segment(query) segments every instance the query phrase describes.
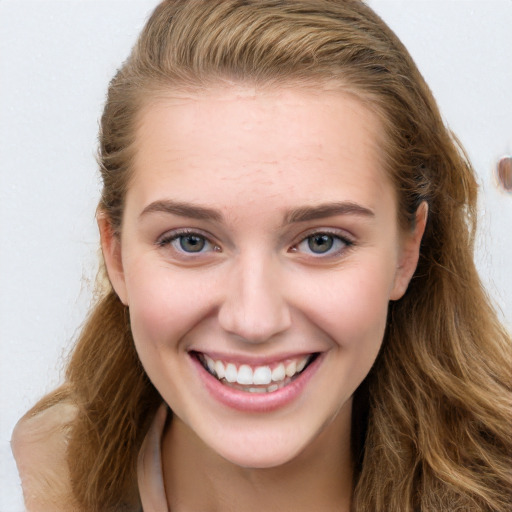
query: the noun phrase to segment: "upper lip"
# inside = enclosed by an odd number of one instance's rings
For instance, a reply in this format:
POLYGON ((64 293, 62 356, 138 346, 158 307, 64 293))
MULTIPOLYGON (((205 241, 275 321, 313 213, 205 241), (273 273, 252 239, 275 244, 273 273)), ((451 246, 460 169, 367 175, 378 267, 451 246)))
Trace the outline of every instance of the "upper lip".
POLYGON ((215 361, 219 360, 228 363, 246 364, 250 366, 263 366, 283 362, 287 360, 300 358, 303 357, 318 353, 320 351, 306 351, 282 353, 276 355, 255 357, 254 355, 243 354, 229 354, 212 351, 207 351, 193 350, 189 353, 203 354, 208 356, 215 361))

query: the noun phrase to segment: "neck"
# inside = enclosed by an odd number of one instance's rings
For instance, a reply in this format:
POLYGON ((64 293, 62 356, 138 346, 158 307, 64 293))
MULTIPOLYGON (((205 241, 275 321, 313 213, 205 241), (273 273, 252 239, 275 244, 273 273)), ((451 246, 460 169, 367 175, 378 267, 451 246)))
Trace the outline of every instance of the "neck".
POLYGON ((244 468, 234 464, 221 457, 207 446, 179 418, 174 417, 164 436, 162 447, 162 460, 165 486, 169 509, 173 512, 188 512, 198 510, 217 512, 276 510, 297 512, 314 510, 318 512, 329 511, 349 512, 350 508, 353 474, 350 445, 351 400, 342 409, 332 423, 326 426, 316 438, 301 454, 282 466, 264 469, 244 468))

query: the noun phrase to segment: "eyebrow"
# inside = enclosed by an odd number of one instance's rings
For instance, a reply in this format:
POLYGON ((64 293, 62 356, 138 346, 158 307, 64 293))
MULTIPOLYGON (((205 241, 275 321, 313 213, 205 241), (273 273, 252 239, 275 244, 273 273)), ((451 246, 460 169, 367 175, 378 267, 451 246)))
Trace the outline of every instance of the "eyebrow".
MULTIPOLYGON (((376 214, 370 209, 353 202, 347 201, 343 202, 324 203, 320 205, 300 207, 289 211, 285 214, 283 225, 320 219, 340 215, 354 215, 372 218, 376 214)), ((208 220, 218 222, 223 222, 223 214, 218 210, 207 207, 195 205, 188 203, 169 200, 158 200, 150 204, 144 208, 139 217, 140 218, 150 213, 163 213, 201 220, 208 220)))
POLYGON ((375 217, 375 213, 370 209, 353 202, 348 201, 346 202, 338 202, 321 204, 316 206, 307 206, 294 209, 286 214, 284 224, 302 222, 330 217, 340 215, 354 215, 372 218, 375 217))
POLYGON ((145 207, 139 216, 141 218, 150 213, 164 213, 201 220, 210 220, 219 222, 222 221, 222 214, 217 210, 211 208, 195 205, 189 203, 173 201, 174 200, 158 200, 145 207))

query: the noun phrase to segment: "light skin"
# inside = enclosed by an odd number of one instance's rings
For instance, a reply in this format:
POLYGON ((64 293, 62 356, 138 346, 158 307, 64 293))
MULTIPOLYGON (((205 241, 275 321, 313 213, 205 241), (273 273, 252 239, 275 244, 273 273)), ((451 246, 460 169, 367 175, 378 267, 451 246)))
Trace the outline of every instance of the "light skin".
POLYGON ((403 233, 398 226, 395 191, 384 171, 379 143, 383 135, 378 118, 354 98, 338 91, 300 88, 262 89, 231 85, 200 93, 155 99, 142 111, 137 135, 134 175, 128 190, 120 237, 112 234, 107 218, 99 217, 103 251, 111 281, 122 302, 129 306, 132 329, 138 354, 151 380, 175 414, 163 438, 162 456, 165 482, 170 510, 248 511, 257 510, 349 510, 352 485, 350 434, 352 395, 371 368, 382 343, 389 301, 401 299, 416 267, 420 242, 426 220, 426 206, 419 208, 415 228, 403 233), (306 382, 292 398, 268 410, 249 410, 224 404, 204 383, 213 378, 198 363, 197 354, 254 366, 315 353, 316 361, 295 382, 306 382))

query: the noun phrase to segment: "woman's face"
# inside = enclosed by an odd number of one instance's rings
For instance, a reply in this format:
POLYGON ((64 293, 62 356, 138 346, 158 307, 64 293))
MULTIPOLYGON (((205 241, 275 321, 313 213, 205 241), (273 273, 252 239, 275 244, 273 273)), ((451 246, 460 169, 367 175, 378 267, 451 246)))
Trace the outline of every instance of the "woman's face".
POLYGON ((136 348, 146 372, 179 421, 209 448, 233 463, 247 467, 272 467, 290 461, 316 442, 331 446, 335 439, 348 434, 352 394, 370 370, 382 343, 389 301, 401 297, 415 268, 421 227, 409 234, 399 233, 394 191, 382 168, 378 141, 382 135, 378 119, 360 103, 343 93, 301 89, 259 90, 232 86, 201 94, 156 100, 142 112, 137 137, 134 175, 127 194, 120 241, 110 236, 105 225, 100 226, 109 275, 122 301, 128 305, 136 348))

